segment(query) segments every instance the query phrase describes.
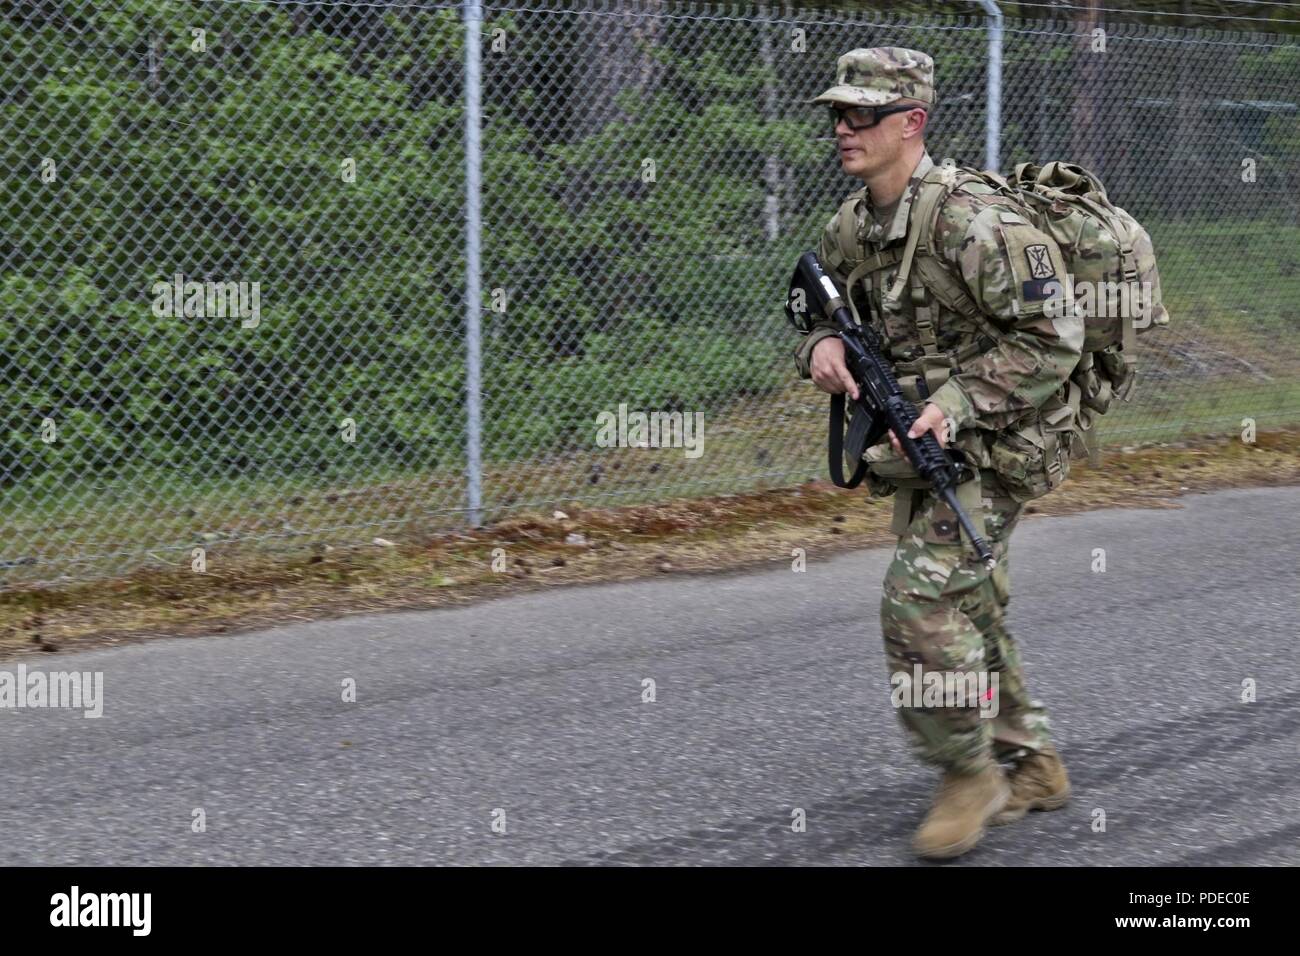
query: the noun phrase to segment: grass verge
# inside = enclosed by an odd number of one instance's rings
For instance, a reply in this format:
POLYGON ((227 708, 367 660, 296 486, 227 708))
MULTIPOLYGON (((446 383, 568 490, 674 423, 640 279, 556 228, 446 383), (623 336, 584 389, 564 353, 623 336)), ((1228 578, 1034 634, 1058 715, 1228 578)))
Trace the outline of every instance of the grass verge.
MULTIPOLYGON (((793 547, 803 548, 811 561, 845 550, 889 544, 889 501, 839 489, 823 481, 795 487, 617 508, 562 505, 560 512, 518 514, 478 531, 433 535, 414 543, 343 548, 320 545, 314 553, 293 556, 246 554, 231 562, 213 561, 205 573, 172 568, 55 589, 16 590, 0 593, 0 658, 115 644, 161 636, 195 636, 242 631, 358 613, 456 606, 507 594, 571 584, 622 580, 667 573, 715 573, 790 562, 793 547)), ((1077 462, 1070 480, 1053 494, 1028 506, 1027 515, 1062 514, 1102 507, 1176 507, 1179 495, 1222 488, 1300 483, 1300 428, 1261 433, 1256 444, 1210 439, 1115 449, 1095 468, 1077 462)))

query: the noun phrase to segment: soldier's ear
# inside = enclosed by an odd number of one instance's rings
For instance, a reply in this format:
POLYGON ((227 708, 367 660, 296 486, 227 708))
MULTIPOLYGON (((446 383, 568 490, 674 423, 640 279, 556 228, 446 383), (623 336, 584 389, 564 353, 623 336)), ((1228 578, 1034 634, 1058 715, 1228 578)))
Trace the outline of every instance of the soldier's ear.
POLYGON ((900 112, 902 120, 900 131, 903 139, 909 139, 921 135, 926 127, 928 110, 926 106, 918 101, 906 101, 899 102, 898 106, 908 108, 906 112, 900 112))
POLYGON ((905 129, 905 136, 915 136, 920 135, 924 132, 928 122, 928 111, 918 107, 907 114, 905 129))

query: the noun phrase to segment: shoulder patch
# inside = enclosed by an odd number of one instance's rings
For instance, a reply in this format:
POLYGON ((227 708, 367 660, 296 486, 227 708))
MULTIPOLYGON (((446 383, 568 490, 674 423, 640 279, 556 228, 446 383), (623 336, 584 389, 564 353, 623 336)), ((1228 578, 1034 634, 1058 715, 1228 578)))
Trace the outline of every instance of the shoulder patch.
POLYGON ((1062 279, 1065 269, 1059 250, 1054 245, 1044 241, 1047 237, 1029 224, 1007 224, 999 226, 1011 270, 1014 283, 1013 295, 1022 305, 1042 307, 1044 301, 1062 295, 1062 279))
POLYGON ((1053 278, 1056 274, 1055 267, 1050 259, 1049 250, 1047 244, 1030 244, 1025 246, 1024 252, 1028 263, 1031 277, 1035 279, 1053 278))

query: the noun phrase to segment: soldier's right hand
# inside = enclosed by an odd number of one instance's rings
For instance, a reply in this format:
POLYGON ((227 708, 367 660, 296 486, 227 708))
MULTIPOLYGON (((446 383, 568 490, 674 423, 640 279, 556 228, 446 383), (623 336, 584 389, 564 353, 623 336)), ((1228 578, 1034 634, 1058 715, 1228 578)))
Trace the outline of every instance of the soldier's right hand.
POLYGON ((812 380, 822 390, 831 394, 848 393, 853 400, 859 398, 859 390, 844 360, 844 344, 838 337, 830 336, 815 344, 809 368, 812 380))

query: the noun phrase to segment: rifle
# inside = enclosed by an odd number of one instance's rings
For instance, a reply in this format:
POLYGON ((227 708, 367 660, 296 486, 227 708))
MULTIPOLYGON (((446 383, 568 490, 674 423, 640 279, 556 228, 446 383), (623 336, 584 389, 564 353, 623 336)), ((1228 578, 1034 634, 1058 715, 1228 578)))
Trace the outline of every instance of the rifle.
POLYGON ((785 313, 797 330, 805 334, 813 329, 813 309, 830 320, 844 345, 846 365, 858 387, 860 398, 853 400, 853 410, 847 434, 842 431, 846 395, 831 395, 829 462, 832 479, 839 487, 854 488, 861 482, 868 466, 861 458, 864 451, 881 440, 887 431, 893 431, 910 463, 938 497, 950 507, 981 561, 991 570, 996 564, 991 550, 956 499, 956 486, 975 475, 961 451, 943 449, 931 431, 916 439, 907 436, 918 415, 914 405, 904 397, 891 366, 881 352, 880 339, 870 324, 869 312, 861 326, 857 324, 832 280, 823 270, 816 253, 809 251, 800 256, 791 282, 785 313), (857 467, 847 483, 842 474, 843 447, 847 447, 857 467))

